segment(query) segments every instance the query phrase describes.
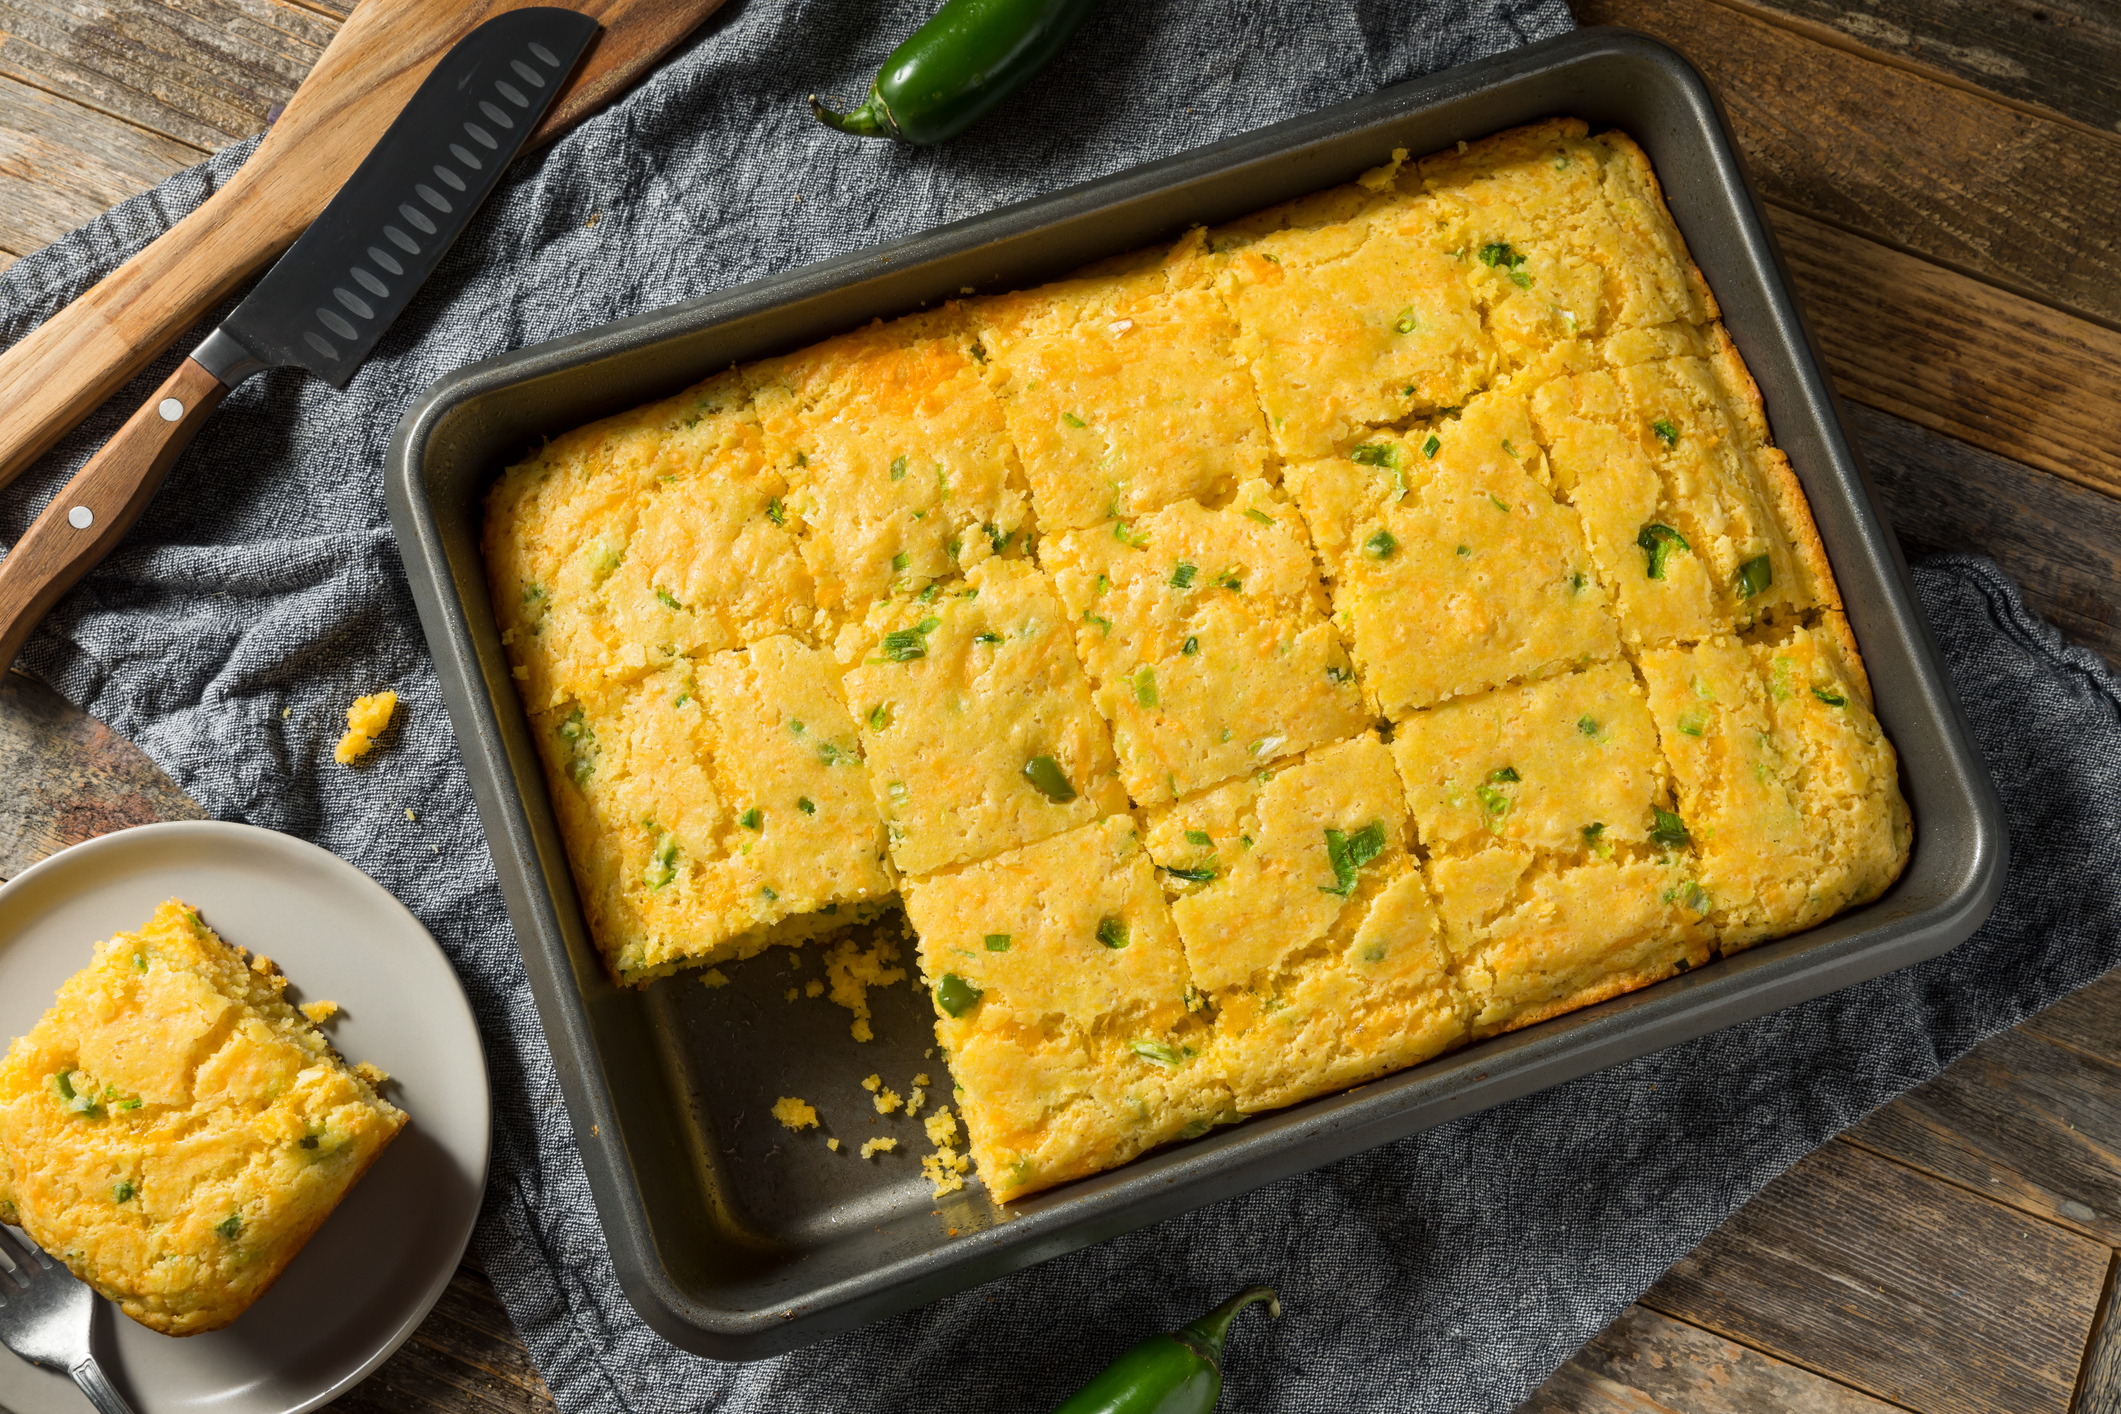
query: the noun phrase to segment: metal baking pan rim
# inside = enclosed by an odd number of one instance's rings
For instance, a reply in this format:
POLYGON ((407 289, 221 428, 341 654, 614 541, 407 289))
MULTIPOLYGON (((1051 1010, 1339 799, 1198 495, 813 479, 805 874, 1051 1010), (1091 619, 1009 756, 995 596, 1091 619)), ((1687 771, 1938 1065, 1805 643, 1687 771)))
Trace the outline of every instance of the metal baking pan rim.
MULTIPOLYGON (((621 1282, 644 1319, 674 1342, 726 1359, 765 1356, 1151 1221, 1937 954, 1969 936, 2000 893, 2007 844, 1999 805, 1975 753, 1861 466, 1842 435, 1836 402, 1712 93, 1690 63, 1660 42, 1625 31, 1588 29, 881 247, 740 286, 471 366, 439 381, 407 412, 394 437, 385 485, 416 601, 429 637, 621 1282), (1768 339, 1795 362, 1796 385, 1772 408, 1779 434, 1789 416, 1816 423, 1833 483, 1859 527, 1857 577, 1884 594, 1877 614, 1914 672, 1903 710, 1935 728, 1930 772, 1947 799, 1921 811, 1917 831, 1945 824, 1960 832, 1948 887, 1917 909, 1895 905, 1907 881, 1874 905, 1689 975, 1239 1126, 1012 1205, 1012 1219, 854 1277, 792 1293, 789 1302, 727 1309, 682 1288, 663 1261, 581 988, 581 959, 568 956, 558 909, 575 904, 548 827, 542 840, 511 769, 496 691, 514 693, 483 668, 425 474, 434 448, 478 418, 477 399, 715 330, 743 318, 866 283, 893 283, 940 261, 966 258, 999 238, 1167 194, 1173 187, 1298 158, 1355 128, 1394 122, 1600 62, 1646 65, 1674 85, 1727 181, 1747 258, 1765 271, 1766 328, 1731 330, 1759 374, 1754 343, 1768 339)), ((1064 265, 1127 248, 1116 241, 1064 265)), ((1817 514, 1823 489, 1805 480, 1817 514)))

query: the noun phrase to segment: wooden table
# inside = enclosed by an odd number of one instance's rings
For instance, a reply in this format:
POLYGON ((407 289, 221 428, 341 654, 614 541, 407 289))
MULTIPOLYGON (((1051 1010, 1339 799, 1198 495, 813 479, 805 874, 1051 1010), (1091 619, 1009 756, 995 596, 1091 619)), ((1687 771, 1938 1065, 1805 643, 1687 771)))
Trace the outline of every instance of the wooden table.
MULTIPOLYGON (((2063 631, 2121 663, 2121 178, 2121 0, 1575 0, 1582 21, 1624 23, 1673 41, 1721 90, 1898 531, 1909 552, 1956 547, 1993 554, 2063 631)), ((2121 1221, 2121 973, 1991 1042, 1796 1166, 1669 1274, 1525 1406, 1549 1414, 1794 1411, 1834 1414, 2121 1411, 2121 1322, 2111 1318, 2121 1221)), ((341 0, 0 0, 0 266, 268 121, 351 8, 341 0)), ((130 745, 18 675, 0 690, 0 877, 68 843, 132 823, 200 812, 130 745)), ((339 1409, 538 1411, 551 1401, 484 1276, 468 1263, 412 1340, 339 1409)))

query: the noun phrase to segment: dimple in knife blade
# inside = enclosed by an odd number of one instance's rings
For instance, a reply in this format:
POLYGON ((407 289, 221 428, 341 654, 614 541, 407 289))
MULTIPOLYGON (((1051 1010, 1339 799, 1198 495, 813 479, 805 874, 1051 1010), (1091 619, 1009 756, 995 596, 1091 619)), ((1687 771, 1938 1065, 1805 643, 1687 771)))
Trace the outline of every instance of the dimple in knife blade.
POLYGON ((601 27, 592 18, 558 7, 514 10, 480 25, 446 54, 317 219, 239 305, 57 495, 0 563, 0 672, 14 659, 40 616, 129 530, 200 423, 235 386, 270 367, 299 366, 341 390, 469 223, 536 125, 601 27))

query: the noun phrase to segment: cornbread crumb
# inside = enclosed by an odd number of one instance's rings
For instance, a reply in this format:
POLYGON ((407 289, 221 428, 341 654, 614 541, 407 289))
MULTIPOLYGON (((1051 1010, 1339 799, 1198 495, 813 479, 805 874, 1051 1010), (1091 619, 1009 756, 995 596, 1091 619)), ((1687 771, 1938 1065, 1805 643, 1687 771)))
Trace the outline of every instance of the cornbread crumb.
POLYGON ((872 1074, 861 1082, 862 1088, 869 1091, 873 1094, 879 1090, 882 1084, 881 1074, 872 1074))
POLYGON ((892 985, 905 979, 905 969, 893 965, 901 955, 899 948, 881 940, 872 948, 864 950, 858 939, 848 938, 835 943, 826 953, 825 963, 832 1002, 850 1011, 855 1017, 849 1031, 857 1041, 868 1042, 874 1036, 867 996, 867 988, 892 985))
POLYGON ((793 1132, 817 1126, 819 1122, 817 1112, 813 1106, 797 1097, 780 1097, 772 1107, 772 1114, 786 1128, 793 1132))
POLYGON ((729 985, 730 980, 719 968, 710 968, 703 973, 701 978, 703 985, 710 989, 720 988, 729 985))
POLYGON ((898 1092, 885 1087, 877 1090, 874 1095, 873 1102, 876 1111, 881 1114, 890 1114, 900 1109, 904 1102, 898 1092))
POLYGON ((93 962, 63 984, 51 1009, 0 1060, 0 1213, 141 1325, 171 1336, 224 1328, 265 1291, 408 1120, 369 1087, 375 1066, 347 1067, 323 1035, 284 996, 285 978, 218 937, 189 905, 169 899, 145 926, 97 945, 93 962))
MULTIPOLYGON (((927 1086, 932 1083, 929 1076, 925 1073, 919 1073, 914 1076, 912 1083, 916 1086, 927 1086)), ((932 1056, 932 1047, 928 1053, 932 1056)))
POLYGON ((371 1087, 379 1087, 389 1082, 390 1078, 389 1074, 371 1062, 362 1061, 353 1068, 355 1073, 371 1087))
POLYGON ((866 1141, 859 1147, 861 1158, 868 1159, 877 1153, 894 1151, 898 1146, 898 1141, 893 1138, 879 1138, 866 1141))
POLYGON ((348 729, 335 748, 335 758, 339 764, 350 764, 368 752, 391 719, 397 700, 396 691, 387 689, 379 693, 357 698, 347 711, 348 729))
POLYGON ((805 984, 804 995, 812 999, 822 995, 825 990, 825 985, 821 980, 811 979, 805 984))
POLYGON ((916 1085, 910 1091, 907 1097, 905 1113, 909 1118, 917 1116, 926 1103, 926 1090, 916 1085))
POLYGON ((340 1009, 338 1003, 330 1000, 317 1000, 300 1005, 299 1010, 312 1024, 320 1025, 337 1015, 340 1009))
POLYGON ((800 994, 798 989, 794 987, 789 987, 784 994, 784 1000, 791 1003, 795 1001, 800 994))
POLYGON ((841 1146, 840 1141, 836 1138, 828 1138, 826 1142, 829 1149, 835 1152, 839 1150, 841 1146))
POLYGON ((925 1124, 927 1136, 936 1151, 922 1158, 922 1175, 935 1185, 933 1195, 938 1198, 964 1188, 964 1177, 971 1169, 970 1155, 958 1153, 954 1146, 958 1122, 946 1105, 929 1117, 925 1124))

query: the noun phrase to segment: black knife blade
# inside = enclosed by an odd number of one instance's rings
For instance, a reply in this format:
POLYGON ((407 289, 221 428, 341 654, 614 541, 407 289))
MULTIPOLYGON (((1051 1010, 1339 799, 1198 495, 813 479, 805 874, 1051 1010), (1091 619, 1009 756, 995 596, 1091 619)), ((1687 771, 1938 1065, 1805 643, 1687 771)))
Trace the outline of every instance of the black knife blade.
POLYGON ((600 26, 588 16, 551 6, 511 11, 481 25, 450 49, 317 219, 192 356, 230 388, 266 367, 298 366, 342 389, 463 230, 543 115, 600 26))

